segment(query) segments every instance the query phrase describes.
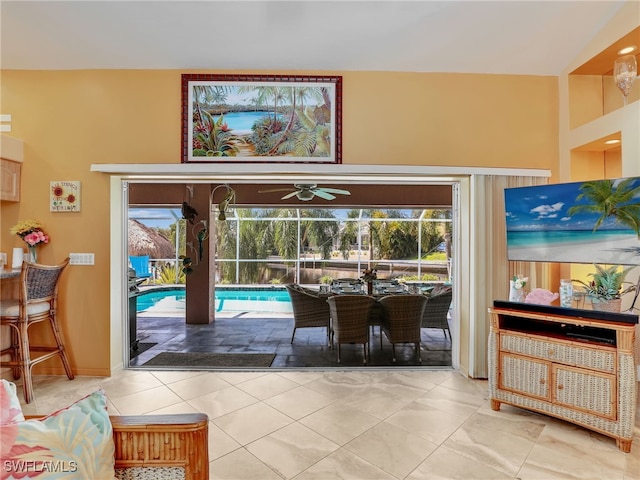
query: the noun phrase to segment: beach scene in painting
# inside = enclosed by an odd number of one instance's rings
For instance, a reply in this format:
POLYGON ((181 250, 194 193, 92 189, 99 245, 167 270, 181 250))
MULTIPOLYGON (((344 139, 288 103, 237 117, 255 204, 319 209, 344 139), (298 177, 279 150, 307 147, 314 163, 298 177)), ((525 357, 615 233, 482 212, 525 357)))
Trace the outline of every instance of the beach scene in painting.
POLYGON ((514 261, 536 261, 574 263, 590 263, 640 265, 640 177, 521 187, 505 189, 505 203, 508 259, 514 261))
POLYGON ((189 136, 190 142, 188 155, 191 160, 216 161, 294 161, 335 162, 336 146, 333 131, 335 123, 335 84, 319 82, 258 82, 190 81, 189 86, 189 136))

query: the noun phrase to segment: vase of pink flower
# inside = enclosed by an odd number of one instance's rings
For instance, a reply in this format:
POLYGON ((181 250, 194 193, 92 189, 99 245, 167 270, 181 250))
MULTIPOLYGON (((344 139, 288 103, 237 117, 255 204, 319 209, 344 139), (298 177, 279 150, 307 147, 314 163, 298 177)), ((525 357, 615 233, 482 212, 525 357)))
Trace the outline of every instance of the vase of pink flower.
POLYGON ((38 220, 28 219, 19 222, 11 228, 10 232, 17 235, 26 243, 29 253, 29 261, 33 263, 37 263, 37 246, 43 243, 49 243, 49 236, 44 233, 43 226, 38 220))

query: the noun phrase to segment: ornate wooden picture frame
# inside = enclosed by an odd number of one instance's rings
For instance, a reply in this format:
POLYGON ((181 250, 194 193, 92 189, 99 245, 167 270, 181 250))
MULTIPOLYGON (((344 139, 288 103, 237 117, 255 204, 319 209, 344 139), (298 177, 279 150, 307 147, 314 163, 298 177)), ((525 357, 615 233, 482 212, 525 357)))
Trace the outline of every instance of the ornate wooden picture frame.
POLYGON ((341 163, 342 76, 241 75, 221 74, 182 74, 182 162, 253 163, 341 163))

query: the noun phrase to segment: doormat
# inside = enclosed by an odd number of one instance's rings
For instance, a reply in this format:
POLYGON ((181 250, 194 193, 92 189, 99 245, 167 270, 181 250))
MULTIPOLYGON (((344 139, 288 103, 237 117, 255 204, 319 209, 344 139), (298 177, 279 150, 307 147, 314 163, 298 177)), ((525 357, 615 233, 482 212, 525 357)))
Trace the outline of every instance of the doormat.
POLYGON ((142 365, 144 366, 185 367, 269 367, 275 358, 275 354, 254 354, 232 353, 212 353, 190 352, 162 352, 142 365))
POLYGON ((142 353, 157 345, 157 343, 138 342, 138 348, 135 350, 131 350, 130 355, 130 359, 132 359, 136 357, 142 353))

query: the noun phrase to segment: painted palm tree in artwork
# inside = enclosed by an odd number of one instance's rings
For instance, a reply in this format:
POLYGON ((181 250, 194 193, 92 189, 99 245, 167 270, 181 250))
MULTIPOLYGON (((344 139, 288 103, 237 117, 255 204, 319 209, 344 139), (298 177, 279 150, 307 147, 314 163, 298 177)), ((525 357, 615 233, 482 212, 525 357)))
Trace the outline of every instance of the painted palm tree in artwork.
POLYGON ((580 186, 581 193, 577 196, 576 201, 585 200, 589 202, 588 204, 574 205, 567 212, 569 216, 579 213, 595 213, 600 214, 594 226, 594 231, 598 229, 607 218, 612 217, 619 223, 627 226, 634 230, 640 239, 640 186, 633 187, 635 178, 627 178, 618 183, 611 180, 604 180, 585 182, 580 186))
POLYGON ((251 101, 255 108, 262 106, 272 109, 272 118, 265 117, 254 124, 252 139, 256 152, 270 156, 293 154, 303 157, 310 156, 328 156, 330 149, 328 138, 330 134, 329 129, 326 124, 331 121, 330 110, 330 100, 325 88, 315 87, 308 87, 252 86, 238 87, 238 94, 255 94, 251 101), (314 99, 319 102, 325 102, 314 108, 305 107, 304 102, 308 99, 314 99))
POLYGON ((194 103, 198 118, 197 121, 204 122, 205 120, 202 115, 204 109, 216 104, 223 104, 227 99, 227 93, 228 87, 218 86, 214 87, 210 86, 194 86, 193 93, 194 91, 194 103))

